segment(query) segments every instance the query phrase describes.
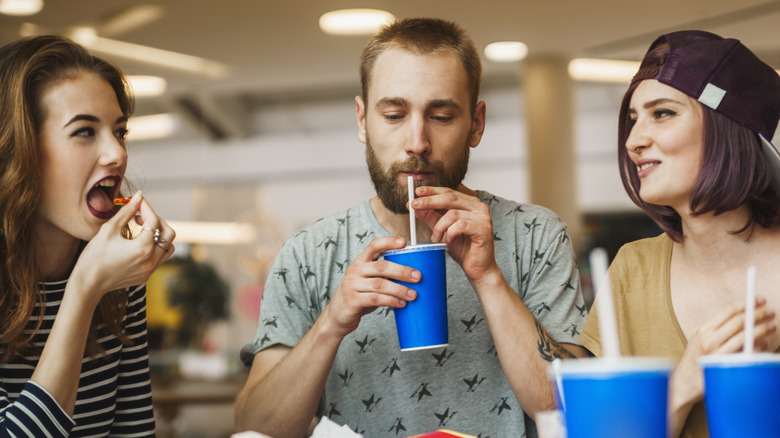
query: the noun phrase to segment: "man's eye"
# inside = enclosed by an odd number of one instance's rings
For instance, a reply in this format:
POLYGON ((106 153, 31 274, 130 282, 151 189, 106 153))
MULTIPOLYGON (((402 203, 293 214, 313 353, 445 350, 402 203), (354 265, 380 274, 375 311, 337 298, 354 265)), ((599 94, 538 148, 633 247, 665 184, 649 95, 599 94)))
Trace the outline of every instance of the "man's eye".
POLYGON ((385 119, 391 121, 398 121, 402 119, 403 119, 403 115, 397 114, 388 114, 390 115, 385 115, 385 119))
POLYGON ((436 120, 434 121, 445 123, 450 121, 454 118, 451 116, 432 116, 432 119, 436 120))

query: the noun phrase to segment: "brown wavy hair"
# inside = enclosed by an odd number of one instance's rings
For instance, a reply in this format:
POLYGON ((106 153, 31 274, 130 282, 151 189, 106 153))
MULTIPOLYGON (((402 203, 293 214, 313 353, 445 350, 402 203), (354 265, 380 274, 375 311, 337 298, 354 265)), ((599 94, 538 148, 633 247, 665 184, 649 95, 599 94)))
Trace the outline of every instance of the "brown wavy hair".
POLYGON ((472 114, 476 106, 480 92, 482 68, 480 56, 473 41, 462 27, 452 21, 436 18, 407 18, 382 27, 377 34, 372 37, 364 48, 360 60, 360 76, 363 100, 367 102, 368 98, 368 90, 372 71, 378 57, 387 49, 393 47, 418 55, 453 53, 457 55, 466 72, 471 101, 471 108, 472 114))
MULTIPOLYGON (((133 111, 133 101, 129 86, 122 72, 110 63, 91 55, 81 46, 65 38, 57 36, 40 36, 18 40, 0 48, 0 168, 0 212, 2 223, 0 230, 0 346, 0 361, 8 362, 16 355, 35 351, 30 342, 40 328, 45 310, 45 302, 39 283, 42 279, 36 264, 33 241, 33 218, 39 206, 43 182, 39 162, 39 137, 44 115, 41 100, 44 94, 57 83, 86 71, 95 73, 106 80, 114 90, 123 115, 129 117, 133 111), (40 305, 38 324, 31 323, 36 304, 40 305)), ((129 342, 123 331, 122 323, 127 303, 127 291, 108 292, 102 299, 94 315, 87 343, 87 353, 94 355, 102 352, 97 342, 97 337, 107 333, 116 334, 124 344, 129 342)))

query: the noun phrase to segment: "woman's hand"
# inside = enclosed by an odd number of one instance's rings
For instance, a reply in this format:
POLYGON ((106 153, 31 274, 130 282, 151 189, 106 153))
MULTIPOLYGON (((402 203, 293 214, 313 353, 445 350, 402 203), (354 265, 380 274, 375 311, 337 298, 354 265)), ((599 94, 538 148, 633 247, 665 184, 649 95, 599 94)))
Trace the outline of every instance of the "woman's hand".
MULTIPOLYGON (((678 436, 693 405, 703 399, 704 387, 703 372, 697 361, 701 357, 706 355, 736 353, 744 348, 745 300, 739 300, 731 303, 707 322, 699 327, 690 339, 681 359, 672 376, 671 385, 671 400, 673 436, 678 436)), ((776 330, 775 313, 766 306, 766 298, 757 296, 755 306, 754 351, 766 351, 768 347, 768 339, 776 330)))
POLYGON ((78 291, 85 294, 84 298, 97 303, 106 292, 145 283, 154 270, 170 257, 174 250, 173 242, 175 233, 166 222, 157 215, 138 191, 128 204, 119 209, 115 216, 104 224, 95 236, 86 246, 79 257, 70 278, 77 281, 81 286, 78 291), (133 220, 142 227, 139 233, 131 240, 122 236, 122 229, 133 220))

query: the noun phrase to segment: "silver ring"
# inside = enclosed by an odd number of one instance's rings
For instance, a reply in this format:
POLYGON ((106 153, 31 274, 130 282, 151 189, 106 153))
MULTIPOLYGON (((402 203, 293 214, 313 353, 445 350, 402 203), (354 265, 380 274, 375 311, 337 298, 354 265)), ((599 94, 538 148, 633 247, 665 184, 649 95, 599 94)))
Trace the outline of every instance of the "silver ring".
POLYGON ((155 243, 155 245, 161 248, 166 252, 170 249, 170 242, 160 238, 156 238, 155 243))

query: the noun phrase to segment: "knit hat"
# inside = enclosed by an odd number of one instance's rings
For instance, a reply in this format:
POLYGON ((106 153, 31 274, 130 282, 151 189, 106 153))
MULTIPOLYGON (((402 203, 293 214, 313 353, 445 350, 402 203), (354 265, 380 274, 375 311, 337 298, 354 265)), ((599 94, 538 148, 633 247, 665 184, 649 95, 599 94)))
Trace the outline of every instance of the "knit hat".
POLYGON ((738 40, 719 36, 708 32, 693 30, 672 32, 658 37, 651 45, 648 52, 665 42, 669 47, 668 57, 662 66, 642 63, 639 72, 632 78, 632 83, 648 79, 655 79, 696 99, 701 103, 755 132, 762 139, 763 151, 773 170, 773 183, 780 192, 780 153, 771 143, 780 118, 780 77, 774 69, 762 61, 738 40))

